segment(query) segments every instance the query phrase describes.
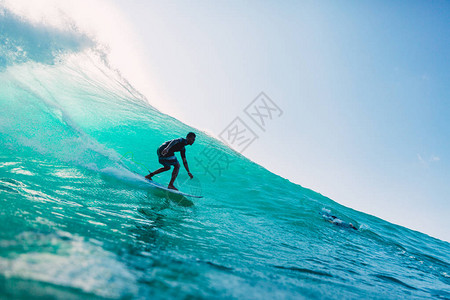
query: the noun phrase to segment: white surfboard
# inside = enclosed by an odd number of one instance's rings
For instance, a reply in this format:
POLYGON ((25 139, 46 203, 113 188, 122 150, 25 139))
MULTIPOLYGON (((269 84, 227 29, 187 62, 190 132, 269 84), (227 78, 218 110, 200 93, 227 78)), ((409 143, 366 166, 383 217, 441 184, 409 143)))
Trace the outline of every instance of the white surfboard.
POLYGON ((200 196, 188 194, 177 190, 170 189, 166 187, 155 181, 146 179, 146 182, 152 186, 156 188, 164 190, 171 193, 189 197, 198 198, 203 198, 203 196, 200 196))

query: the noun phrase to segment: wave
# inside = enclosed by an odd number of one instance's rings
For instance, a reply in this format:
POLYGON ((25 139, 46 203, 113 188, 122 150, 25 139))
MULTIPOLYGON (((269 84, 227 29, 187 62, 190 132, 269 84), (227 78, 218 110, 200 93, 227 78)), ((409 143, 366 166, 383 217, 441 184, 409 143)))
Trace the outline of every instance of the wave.
MULTIPOLYGON (((246 298, 363 297, 399 298, 448 296, 450 292, 448 275, 450 252, 447 243, 345 207, 320 194, 273 174, 206 134, 160 112, 149 104, 154 99, 147 99, 134 88, 117 69, 112 68, 107 54, 94 38, 71 25, 63 29, 31 22, 3 7, 0 14, 0 203, 0 296, 75 298, 85 297, 130 298, 246 298), (155 152, 161 142, 185 135, 189 131, 197 132, 197 142, 186 150, 194 181, 181 171, 176 184, 183 190, 201 190, 204 199, 180 201, 145 185, 142 176, 159 167, 155 152), (204 150, 209 149, 227 158, 228 166, 218 171, 204 150)), ((154 180, 166 184, 171 175, 167 171, 154 180)))

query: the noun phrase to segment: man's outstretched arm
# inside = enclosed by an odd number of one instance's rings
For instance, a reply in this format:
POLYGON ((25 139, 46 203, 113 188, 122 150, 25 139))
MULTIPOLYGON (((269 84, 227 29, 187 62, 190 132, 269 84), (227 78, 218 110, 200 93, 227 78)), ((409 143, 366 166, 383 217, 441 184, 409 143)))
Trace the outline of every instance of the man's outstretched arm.
POLYGON ((184 150, 180 151, 180 152, 183 162, 183 164, 185 168, 188 173, 189 176, 192 180, 193 176, 189 169, 187 161, 185 154, 185 150, 184 150))

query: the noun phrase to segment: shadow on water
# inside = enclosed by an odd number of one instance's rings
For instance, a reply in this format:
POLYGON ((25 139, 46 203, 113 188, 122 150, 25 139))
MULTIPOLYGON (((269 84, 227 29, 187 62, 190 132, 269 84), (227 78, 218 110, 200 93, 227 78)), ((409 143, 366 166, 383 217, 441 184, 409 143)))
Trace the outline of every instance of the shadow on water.
POLYGON ((181 221, 180 216, 175 217, 171 217, 174 213, 178 215, 177 212, 181 209, 184 213, 186 208, 189 208, 195 206, 193 202, 182 195, 171 193, 170 192, 154 188, 150 188, 147 192, 146 196, 143 197, 139 204, 137 210, 139 214, 146 222, 136 224, 137 233, 139 238, 141 241, 155 245, 158 241, 158 237, 160 233, 165 227, 169 227, 181 221))
POLYGON ((408 284, 407 284, 400 280, 391 276, 378 274, 374 274, 373 276, 390 283, 396 284, 413 290, 417 290, 418 289, 414 287, 408 284))
MULTIPOLYGON (((147 195, 149 199, 153 196, 153 197, 157 197, 161 199, 163 203, 165 203, 169 202, 174 204, 175 205, 183 207, 190 207, 194 205, 194 202, 190 200, 186 197, 182 195, 173 193, 160 189, 155 189, 151 191, 149 191, 147 195)), ((168 207, 163 207, 166 208, 168 207)))

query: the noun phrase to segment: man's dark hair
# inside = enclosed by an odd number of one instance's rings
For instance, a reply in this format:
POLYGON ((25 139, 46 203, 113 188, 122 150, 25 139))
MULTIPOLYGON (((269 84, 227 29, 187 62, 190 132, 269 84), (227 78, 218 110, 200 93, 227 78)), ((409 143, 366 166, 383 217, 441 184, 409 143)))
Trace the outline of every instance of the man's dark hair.
POLYGON ((191 138, 189 137, 195 138, 196 136, 197 135, 193 132, 189 132, 186 137, 187 138, 191 138))

